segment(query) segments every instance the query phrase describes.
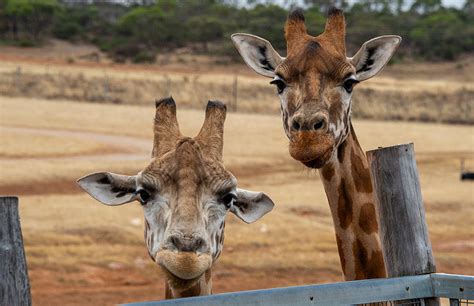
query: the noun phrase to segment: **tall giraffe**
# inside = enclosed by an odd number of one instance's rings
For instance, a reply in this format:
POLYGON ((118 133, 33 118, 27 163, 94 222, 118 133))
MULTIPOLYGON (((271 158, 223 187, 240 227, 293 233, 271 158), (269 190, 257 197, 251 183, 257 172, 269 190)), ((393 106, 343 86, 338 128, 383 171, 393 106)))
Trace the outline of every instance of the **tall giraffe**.
POLYGON ((219 102, 209 102, 206 111, 205 121, 198 135, 192 139, 181 135, 176 117, 176 105, 171 97, 157 102, 154 129, 154 143, 151 162, 144 170, 133 176, 127 176, 107 172, 93 173, 78 180, 78 184, 95 199, 106 205, 121 205, 136 200, 140 202, 143 209, 145 221, 145 240, 149 255, 163 270, 167 278, 165 295, 167 299, 193 296, 208 295, 212 293, 211 267, 218 258, 223 248, 225 220, 227 212, 232 213, 247 223, 252 223, 271 211, 274 205, 271 199, 263 193, 244 190, 237 187, 237 180, 222 164, 223 133, 226 110, 225 105, 219 102))
POLYGON ((281 110, 284 130, 289 140, 289 154, 309 168, 318 168, 326 192, 335 228, 336 238, 344 279, 349 280, 386 277, 386 273, 378 230, 378 224, 370 175, 364 151, 359 144, 351 122, 352 91, 355 85, 370 78, 379 72, 391 58, 401 41, 401 37, 392 35, 378 37, 367 41, 353 57, 346 57, 345 38, 345 20, 342 10, 333 8, 329 10, 324 32, 315 37, 308 34, 305 25, 305 21, 302 11, 298 9, 290 13, 285 25, 285 37, 287 44, 287 58, 281 57, 267 40, 250 34, 233 34, 232 40, 247 65, 259 74, 273 79, 270 83, 275 85, 281 101, 281 110))

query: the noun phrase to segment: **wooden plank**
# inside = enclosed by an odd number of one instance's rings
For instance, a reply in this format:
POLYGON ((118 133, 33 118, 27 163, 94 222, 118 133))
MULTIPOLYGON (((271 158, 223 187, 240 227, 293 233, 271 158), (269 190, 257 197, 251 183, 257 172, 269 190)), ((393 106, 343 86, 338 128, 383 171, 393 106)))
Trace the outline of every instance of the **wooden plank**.
POLYGON ((443 274, 441 273, 431 274, 432 283, 435 296, 439 297, 460 299, 469 300, 474 300, 474 276, 459 275, 443 274))
POLYGON ((221 294, 204 297, 197 297, 173 300, 148 302, 125 304, 129 306, 164 306, 168 305, 183 306, 208 306, 227 305, 231 306, 244 305, 277 305, 289 305, 293 306, 308 305, 344 305, 370 303, 381 301, 424 298, 433 296, 433 290, 430 276, 428 275, 386 279, 378 279, 344 282, 328 284, 303 286, 239 292, 221 294))
POLYGON ((30 285, 28 277, 26 260, 23 246, 23 242, 18 211, 18 197, 0 197, 0 306, 31 305, 30 285))
MULTIPOLYGON (((378 211, 380 230, 379 230, 388 277, 395 277, 433 273, 436 269, 426 223, 425 214, 415 157, 414 145, 411 143, 368 151, 367 156, 371 173, 371 177, 374 188, 378 211)), ((425 300, 426 305, 440 305, 438 300, 425 300)))

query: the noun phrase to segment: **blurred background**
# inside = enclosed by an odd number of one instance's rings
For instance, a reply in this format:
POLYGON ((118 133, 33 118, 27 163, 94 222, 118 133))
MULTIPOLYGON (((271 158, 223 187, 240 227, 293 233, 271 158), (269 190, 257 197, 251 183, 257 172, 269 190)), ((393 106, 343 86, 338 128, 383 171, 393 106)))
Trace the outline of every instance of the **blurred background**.
POLYGON ((21 219, 34 303, 38 305, 99 305, 161 299, 164 295, 164 277, 148 257, 143 240, 143 217, 140 205, 135 203, 118 207, 105 207, 81 192, 75 183, 76 179, 91 172, 108 171, 134 175, 148 164, 151 149, 155 99, 172 95, 178 104, 178 118, 184 135, 194 136, 201 126, 207 101, 211 99, 226 102, 229 110, 225 133, 224 162, 243 188, 266 191, 277 203, 274 211, 255 224, 247 225, 229 215, 224 250, 213 272, 214 292, 221 292, 338 281, 342 279, 333 226, 325 194, 317 172, 310 171, 290 158, 281 122, 279 100, 269 81, 247 68, 231 43, 230 34, 237 32, 247 32, 267 38, 283 57, 285 52, 283 28, 289 9, 296 6, 304 8, 308 30, 313 36, 323 31, 327 9, 332 5, 344 8, 347 25, 347 48, 349 57, 367 40, 379 35, 396 34, 403 37, 402 45, 387 67, 376 77, 356 87, 353 99, 353 123, 364 150, 414 141, 431 240, 439 272, 474 275, 474 184, 460 179, 461 171, 474 171, 474 0, 406 0, 316 1, 198 0, 86 1, 32 0, 0 0, 0 194, 19 195, 21 219))

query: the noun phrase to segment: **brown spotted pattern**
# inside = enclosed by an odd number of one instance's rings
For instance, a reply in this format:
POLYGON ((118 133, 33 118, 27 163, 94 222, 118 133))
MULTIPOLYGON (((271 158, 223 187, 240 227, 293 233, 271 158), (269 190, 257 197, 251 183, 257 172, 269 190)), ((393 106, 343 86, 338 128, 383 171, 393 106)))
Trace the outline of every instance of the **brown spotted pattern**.
MULTIPOLYGON (((249 66, 262 75, 274 78, 271 83, 276 85, 281 103, 281 109, 284 129, 289 141, 289 154, 309 168, 315 168, 319 170, 330 206, 335 228, 338 249, 345 280, 381 277, 386 276, 378 230, 378 226, 372 185, 368 166, 364 152, 359 144, 351 123, 352 91, 354 85, 366 79, 358 75, 355 67, 359 62, 347 57, 345 42, 346 27, 343 12, 337 9, 329 9, 324 31, 316 36, 308 35, 302 11, 297 9, 290 13, 285 25, 285 36, 287 47, 287 57, 271 57, 279 63, 273 75, 268 73, 268 68, 273 70, 273 66, 260 69, 254 65, 248 51, 238 48, 249 66)), ((369 52, 365 60, 361 69, 367 69, 374 61, 369 52)), ((265 45, 269 42, 262 40, 260 44, 265 45)), ((248 41, 256 38, 241 38, 248 41)), ((361 59, 362 51, 356 59, 361 59)))
POLYGON ((338 200, 337 207, 337 212, 339 224, 343 229, 347 229, 351 225, 353 218, 353 206, 350 185, 346 182, 344 178, 342 178, 340 184, 338 200))
MULTIPOLYGON (((339 254, 344 254, 343 246, 343 242, 342 240, 336 232, 336 239, 338 251, 339 254)), ((346 269, 346 257, 344 256, 340 256, 340 261, 343 273, 345 275, 347 274, 346 269)))
POLYGON ((345 54, 345 24, 342 12, 338 10, 330 10, 324 33, 314 37, 307 34, 303 16, 300 10, 289 15, 285 28, 285 36, 287 43, 287 56, 275 70, 276 75, 288 85, 282 98, 282 112, 285 130, 290 140, 289 152, 292 157, 309 167, 319 168, 331 208, 336 230, 336 238, 343 271, 347 280, 386 276, 378 233, 378 227, 373 197, 373 191, 370 174, 365 156, 358 142, 350 121, 351 104, 350 97, 341 89, 340 84, 347 78, 355 73, 354 68, 347 60, 345 54), (326 120, 326 126, 321 129, 311 129, 318 120, 326 120))
POLYGON ((345 91, 340 85, 355 74, 355 69, 346 57, 345 42, 345 23, 342 11, 334 9, 329 12, 324 33, 314 37, 307 33, 301 11, 295 11, 289 15, 285 28, 285 36, 287 43, 287 56, 275 70, 276 76, 288 86, 280 96, 285 129, 290 141, 289 151, 291 156, 308 167, 319 168, 335 224, 337 245, 344 274, 347 280, 380 277, 386 276, 381 249, 370 174, 365 156, 358 142, 350 121, 351 103, 350 92, 345 91), (323 128, 316 129, 314 124, 322 120, 326 122, 323 128))
POLYGON ((174 280, 168 280, 165 285, 165 298, 168 299, 183 298, 188 297, 209 295, 212 294, 212 278, 211 280, 212 273, 210 268, 204 274, 204 276, 196 280, 189 282, 182 282, 174 280))
POLYGON ((378 231, 378 223, 376 214, 375 205, 372 203, 368 202, 368 203, 363 204, 360 209, 359 218, 359 226, 366 234, 370 234, 377 233, 378 231))
POLYGON ((149 256, 162 270, 166 277, 166 297, 171 298, 207 295, 212 293, 211 268, 221 254, 224 241, 225 218, 228 213, 232 213, 247 223, 253 223, 272 209, 274 204, 266 194, 237 188, 237 179, 224 167, 222 160, 224 123, 226 115, 226 106, 219 102, 208 101, 204 123, 198 135, 192 138, 181 135, 176 115, 176 104, 171 97, 156 102, 156 110, 154 126, 154 144, 150 163, 136 175, 131 176, 105 172, 92 173, 78 180, 78 184, 95 199, 106 205, 121 205, 136 201, 140 202, 144 216, 144 238, 149 256))
POLYGON ((328 181, 332 181, 331 180, 335 173, 334 167, 330 164, 328 164, 328 165, 322 168, 321 173, 324 179, 324 180, 328 181))
POLYGON ((307 166, 313 168, 321 168, 330 158, 333 150, 343 141, 348 132, 347 125, 351 107, 347 100, 350 96, 341 85, 350 76, 355 75, 355 69, 345 56, 344 31, 344 16, 340 10, 332 10, 329 14, 324 32, 317 36, 312 36, 307 33, 303 15, 301 11, 295 9, 289 16, 285 26, 285 36, 287 44, 287 57, 276 67, 275 72, 278 79, 286 85, 284 91, 280 93, 283 124, 286 133, 290 141, 290 155, 307 166))
POLYGON ((337 148, 336 152, 329 161, 319 170, 321 175, 335 224, 336 238, 342 269, 346 280, 349 280, 386 277, 385 267, 378 232, 378 225, 372 187, 367 162, 351 125, 350 126, 350 133, 344 142, 337 148), (353 163, 360 163, 358 166, 353 163))
POLYGON ((365 156, 358 155, 355 150, 351 150, 351 164, 354 181, 357 192, 366 193, 372 193, 373 189, 370 177, 370 171, 364 162, 365 156))

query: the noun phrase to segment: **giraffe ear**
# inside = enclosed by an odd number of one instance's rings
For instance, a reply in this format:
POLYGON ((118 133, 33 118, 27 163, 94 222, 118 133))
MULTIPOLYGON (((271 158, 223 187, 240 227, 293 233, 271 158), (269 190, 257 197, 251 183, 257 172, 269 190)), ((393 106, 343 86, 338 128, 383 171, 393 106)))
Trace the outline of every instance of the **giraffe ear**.
POLYGON ((388 62, 395 52, 402 40, 400 36, 392 35, 387 35, 374 38, 364 43, 357 53, 353 57, 348 59, 356 69, 356 79, 359 81, 367 80, 377 74, 388 62))
POLYGON ((237 195, 232 207, 231 211, 242 220, 247 223, 252 223, 256 221, 262 217, 273 209, 274 205, 273 201, 265 194, 261 192, 254 192, 242 189, 237 189, 237 195))
POLYGON ((275 77, 275 69, 284 59, 278 54, 267 40, 250 34, 237 33, 230 36, 235 46, 247 65, 259 74, 271 78, 275 77))
POLYGON ((95 199, 106 205, 112 205, 110 206, 121 205, 137 199, 136 190, 136 176, 128 176, 105 172, 98 173, 94 173, 81 178, 77 182, 80 187, 95 199))

